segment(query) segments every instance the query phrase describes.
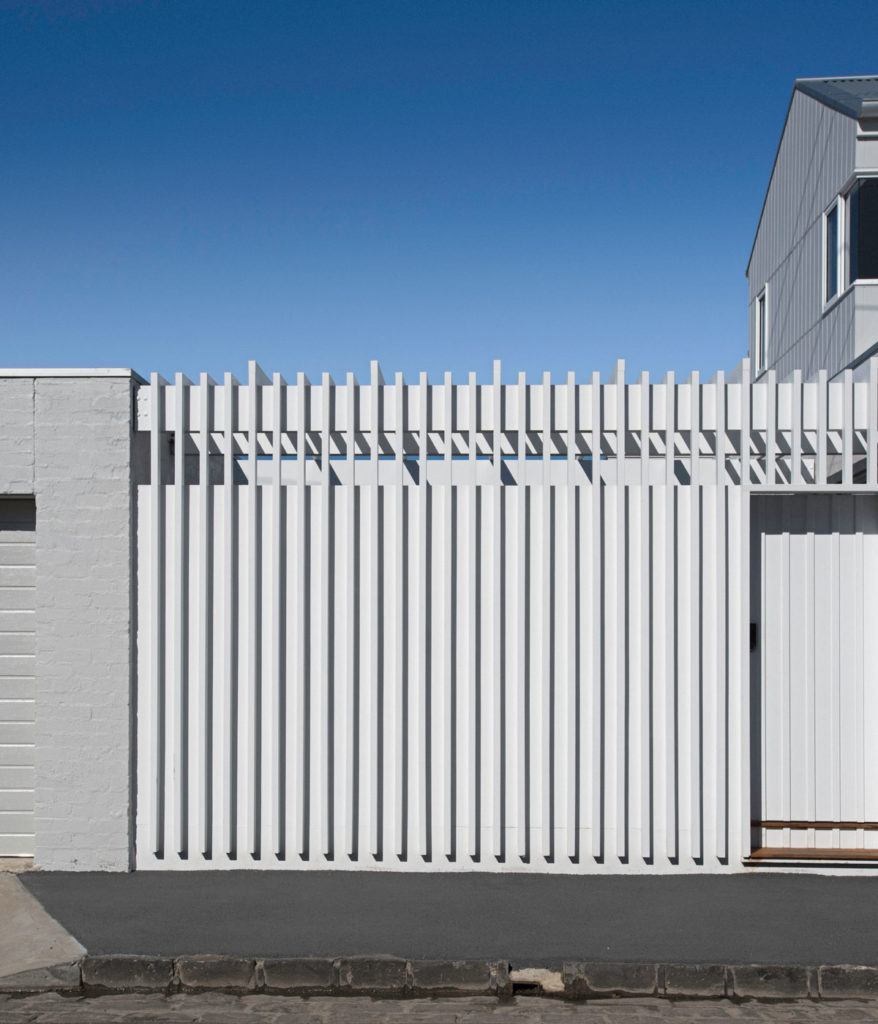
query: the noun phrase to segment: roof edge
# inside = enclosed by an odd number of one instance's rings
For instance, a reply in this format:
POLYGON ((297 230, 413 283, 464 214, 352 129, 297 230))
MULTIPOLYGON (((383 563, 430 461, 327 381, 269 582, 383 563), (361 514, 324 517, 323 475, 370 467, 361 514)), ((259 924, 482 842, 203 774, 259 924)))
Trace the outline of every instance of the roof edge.
MULTIPOLYGON (((800 78, 795 80, 794 91, 798 90, 828 107, 853 119, 858 119, 861 113, 863 105, 863 100, 853 96, 845 90, 837 88, 833 83, 835 80, 823 78, 800 78)), ((847 76, 850 78, 857 77, 866 78, 875 76, 847 76)))

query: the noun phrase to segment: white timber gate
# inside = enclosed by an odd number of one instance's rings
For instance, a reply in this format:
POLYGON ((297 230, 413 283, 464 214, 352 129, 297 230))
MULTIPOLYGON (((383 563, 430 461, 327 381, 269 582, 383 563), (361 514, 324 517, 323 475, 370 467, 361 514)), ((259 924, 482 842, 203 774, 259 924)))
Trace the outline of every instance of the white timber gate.
POLYGON ((759 784, 755 802, 756 858, 827 859, 875 859, 878 855, 878 498, 874 494, 806 494, 760 498, 753 517, 754 547, 758 552, 758 590, 753 594, 757 637, 761 725, 753 738, 761 742, 759 784))
POLYGON ((384 379, 374 363, 369 382, 270 378, 251 363, 247 382, 153 378, 138 390, 137 425, 149 454, 138 488, 138 709, 137 866, 141 868, 304 868, 574 872, 741 871, 753 851, 754 784, 762 762, 751 758, 751 498, 763 494, 876 492, 878 363, 869 365, 870 381, 751 378, 747 361, 732 376, 626 380, 622 362, 610 378, 503 382, 498 363, 491 383, 384 379))
POLYGON ((0 498, 0 857, 33 857, 34 847, 35 610, 35 506, 32 498, 0 498))

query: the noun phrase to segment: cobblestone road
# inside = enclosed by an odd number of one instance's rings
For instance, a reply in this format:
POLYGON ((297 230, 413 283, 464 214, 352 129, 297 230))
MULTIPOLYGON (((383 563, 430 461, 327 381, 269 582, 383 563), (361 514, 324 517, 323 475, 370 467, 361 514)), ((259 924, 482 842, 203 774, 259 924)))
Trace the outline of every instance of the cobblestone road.
POLYGON ((677 1024, 712 1024, 731 1021, 780 1022, 787 1024, 815 1022, 878 1022, 878 1003, 848 1000, 831 1003, 737 1004, 727 1000, 679 1002, 655 999, 623 999, 574 1004, 539 998, 520 998, 503 1004, 492 998, 425 999, 401 1001, 373 1000, 365 998, 301 998, 259 995, 241 997, 211 993, 203 995, 116 995, 91 998, 69 998, 48 994, 20 998, 0 997, 0 1024, 109 1024, 114 1021, 129 1024, 255 1024, 380 1024, 397 1021, 406 1024, 609 1024, 638 1024, 646 1021, 677 1024))

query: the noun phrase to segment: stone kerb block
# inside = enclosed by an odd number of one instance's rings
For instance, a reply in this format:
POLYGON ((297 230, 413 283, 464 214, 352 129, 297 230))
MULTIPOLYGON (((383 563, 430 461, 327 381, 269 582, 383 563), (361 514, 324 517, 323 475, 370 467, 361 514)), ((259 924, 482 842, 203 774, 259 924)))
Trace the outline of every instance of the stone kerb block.
POLYGON ((84 958, 81 965, 83 986, 88 989, 122 992, 151 992, 168 991, 173 981, 174 963, 172 959, 132 955, 114 955, 112 956, 88 956, 84 958))
POLYGON ((564 963, 562 970, 562 977, 565 992, 569 997, 576 998, 603 996, 646 996, 656 994, 658 987, 658 971, 655 965, 631 963, 577 963, 564 963))
POLYGON ((840 966, 824 966, 819 969, 820 996, 838 998, 849 997, 874 998, 878 997, 878 967, 864 966, 838 965, 840 966))
POLYGON ((808 968, 801 966, 784 966, 740 965, 729 968, 729 992, 737 997, 743 998, 766 999, 774 998, 779 999, 806 998, 810 995, 817 996, 817 992, 810 992, 808 968))
POLYGON ((306 958, 280 958, 266 959, 261 962, 263 983, 266 990, 272 992, 298 994, 325 994, 338 987, 338 976, 335 963, 331 959, 321 958, 306 958))
POLYGON ((389 957, 361 957, 341 958, 336 961, 340 991, 344 991, 380 995, 403 995, 408 987, 408 963, 404 958, 389 957))
POLYGON ((724 966, 699 964, 670 964, 663 967, 664 978, 663 993, 669 997, 723 997, 726 993, 726 971, 724 966))
POLYGON ((502 971, 504 966, 486 961, 462 960, 425 960, 411 962, 412 987, 414 992, 420 994, 430 993, 441 994, 495 994, 498 990, 498 984, 506 985, 508 970, 502 971))
POLYGON ((235 992, 253 991, 256 987, 255 960, 215 955, 177 958, 176 965, 177 976, 184 990, 196 991, 208 989, 235 992))

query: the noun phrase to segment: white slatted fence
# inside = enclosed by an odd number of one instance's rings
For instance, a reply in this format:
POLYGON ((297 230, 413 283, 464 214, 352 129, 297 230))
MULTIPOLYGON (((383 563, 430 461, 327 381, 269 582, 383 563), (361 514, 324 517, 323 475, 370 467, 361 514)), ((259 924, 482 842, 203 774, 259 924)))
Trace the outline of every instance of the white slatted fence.
POLYGON ((385 380, 374 363, 369 382, 268 378, 252 363, 247 382, 157 378, 139 389, 137 424, 149 444, 148 474, 138 488, 138 867, 380 868, 398 870, 669 871, 737 869, 750 847, 750 492, 876 487, 876 366, 868 382, 750 379, 747 362, 736 378, 628 382, 621 362, 611 379, 503 383, 498 363, 491 383, 385 380))

